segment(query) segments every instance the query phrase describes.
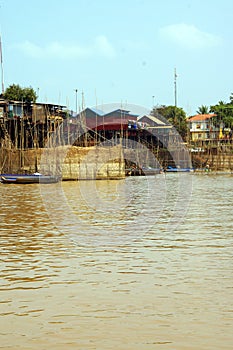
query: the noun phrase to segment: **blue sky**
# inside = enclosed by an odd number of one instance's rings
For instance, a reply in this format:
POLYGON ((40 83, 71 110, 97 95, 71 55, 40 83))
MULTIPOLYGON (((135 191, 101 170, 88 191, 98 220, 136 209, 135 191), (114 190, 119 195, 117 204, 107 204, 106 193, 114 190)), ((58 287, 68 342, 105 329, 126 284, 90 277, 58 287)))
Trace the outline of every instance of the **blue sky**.
POLYGON ((39 94, 38 101, 65 105, 74 110, 76 106, 76 96, 75 89, 78 89, 78 102, 80 106, 83 92, 85 106, 93 106, 114 103, 120 103, 125 107, 132 104, 151 109, 153 104, 174 105, 174 68, 177 72, 177 106, 183 108, 188 115, 193 115, 200 105, 212 105, 221 100, 228 102, 233 89, 233 2, 229 0, 165 0, 161 1, 153 0, 39 0, 0 0, 0 26, 2 41, 4 76, 4 88, 14 83, 24 87, 32 86, 39 94))

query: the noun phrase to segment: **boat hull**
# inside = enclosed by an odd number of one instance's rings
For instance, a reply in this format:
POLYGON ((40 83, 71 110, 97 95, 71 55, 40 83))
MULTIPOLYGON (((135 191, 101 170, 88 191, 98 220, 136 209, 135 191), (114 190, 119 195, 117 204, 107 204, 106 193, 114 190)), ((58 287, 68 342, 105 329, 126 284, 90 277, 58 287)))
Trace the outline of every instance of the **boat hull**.
POLYGON ((134 168, 126 169, 126 176, 152 176, 154 175, 163 173, 163 170, 159 168, 152 168, 148 167, 148 168, 143 167, 141 168, 134 168))
POLYGON ((195 171, 191 168, 175 168, 169 167, 171 168, 167 168, 166 167, 165 172, 191 172, 195 171))
POLYGON ((3 184, 30 184, 41 183, 45 184, 56 183, 61 179, 57 176, 49 175, 2 175, 0 179, 3 184))

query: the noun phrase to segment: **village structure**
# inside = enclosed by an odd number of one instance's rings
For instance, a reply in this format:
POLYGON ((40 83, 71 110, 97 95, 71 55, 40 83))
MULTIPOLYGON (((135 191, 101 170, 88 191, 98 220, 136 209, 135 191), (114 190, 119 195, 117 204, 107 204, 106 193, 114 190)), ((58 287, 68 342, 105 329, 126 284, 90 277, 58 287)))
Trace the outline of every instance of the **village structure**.
POLYGON ((175 169, 204 169, 209 168, 219 171, 232 171, 232 130, 224 129, 224 125, 217 125, 213 122, 215 114, 198 114, 187 119, 188 131, 187 140, 183 140, 172 125, 164 118, 156 112, 150 115, 136 115, 122 108, 105 112, 95 108, 84 108, 80 113, 73 113, 64 106, 40 103, 26 103, 14 101, 8 101, 0 98, 0 173, 30 173, 39 171, 45 173, 59 173, 63 180, 70 180, 100 178, 122 178, 130 174, 139 174, 144 175, 151 169, 160 171, 175 169))

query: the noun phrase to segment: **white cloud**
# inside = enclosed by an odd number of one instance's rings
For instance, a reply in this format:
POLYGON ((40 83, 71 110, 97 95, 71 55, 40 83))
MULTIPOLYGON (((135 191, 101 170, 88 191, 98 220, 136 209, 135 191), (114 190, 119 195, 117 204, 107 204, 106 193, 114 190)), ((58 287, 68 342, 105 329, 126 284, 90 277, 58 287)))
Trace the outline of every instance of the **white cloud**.
POLYGON ((96 55, 104 57, 110 57, 110 58, 115 56, 115 50, 106 37, 102 35, 95 38, 93 45, 82 46, 77 44, 70 45, 66 44, 62 44, 58 42, 53 42, 46 46, 40 46, 28 41, 17 45, 15 47, 28 56, 40 58, 46 58, 69 59, 75 59, 85 57, 90 57, 96 55))
POLYGON ((115 55, 115 51, 113 47, 108 41, 106 37, 102 35, 103 36, 98 36, 95 41, 95 47, 97 51, 98 51, 100 55, 103 55, 109 57, 114 57, 115 55))
POLYGON ((171 25, 161 28, 159 32, 162 38, 174 42, 174 43, 190 49, 197 49, 208 48, 218 46, 221 42, 220 37, 200 30, 193 25, 184 24, 184 23, 177 24, 171 25))

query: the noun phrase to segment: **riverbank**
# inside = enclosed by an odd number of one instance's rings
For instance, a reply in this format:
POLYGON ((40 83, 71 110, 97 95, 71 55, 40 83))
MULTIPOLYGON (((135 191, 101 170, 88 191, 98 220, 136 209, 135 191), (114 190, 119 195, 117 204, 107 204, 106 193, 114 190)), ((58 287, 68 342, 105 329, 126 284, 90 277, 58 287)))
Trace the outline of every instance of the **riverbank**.
POLYGON ((123 154, 121 146, 107 147, 87 147, 65 146, 60 146, 55 148, 45 148, 25 150, 1 149, 0 166, 1 173, 27 174, 31 174, 38 171, 42 174, 51 174, 61 176, 63 180, 73 180, 106 179, 120 179, 125 177, 125 170, 123 154))
POLYGON ((139 167, 139 164, 152 163, 152 167, 146 165, 144 175, 151 174, 151 168, 154 173, 167 170, 168 165, 178 169, 188 169, 193 170, 197 174, 201 173, 222 174, 232 174, 233 170, 233 153, 229 149, 224 151, 220 149, 217 153, 206 151, 198 154, 188 153, 187 149, 176 153, 168 152, 168 150, 161 149, 155 154, 150 151, 146 148, 130 149, 126 149, 119 145, 109 147, 97 146, 88 147, 68 146, 61 146, 53 148, 41 148, 24 150, 0 148, 0 173, 27 174, 32 174, 36 172, 61 176, 63 180, 111 179, 121 179, 128 175, 127 170, 135 166, 138 169, 143 169, 143 166, 139 167))

